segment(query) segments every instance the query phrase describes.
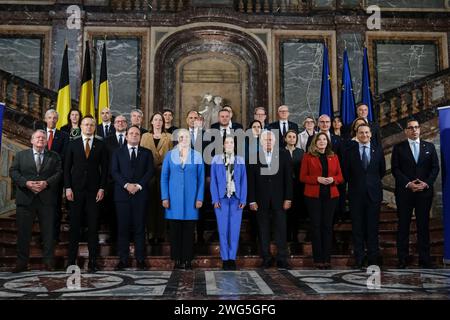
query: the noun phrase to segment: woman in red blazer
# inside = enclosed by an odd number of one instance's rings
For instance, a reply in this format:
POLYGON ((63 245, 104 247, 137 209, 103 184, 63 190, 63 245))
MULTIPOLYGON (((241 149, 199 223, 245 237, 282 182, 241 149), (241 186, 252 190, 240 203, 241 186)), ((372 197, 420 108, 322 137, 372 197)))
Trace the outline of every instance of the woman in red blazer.
POLYGON ((339 199, 339 193, 337 185, 343 182, 343 178, 339 162, 337 155, 333 153, 330 141, 326 133, 320 132, 312 140, 308 153, 304 155, 301 166, 300 175, 300 181, 305 184, 304 195, 311 221, 312 227, 313 260, 316 267, 322 269, 327 269, 331 267, 330 261, 332 242, 333 215, 339 199))

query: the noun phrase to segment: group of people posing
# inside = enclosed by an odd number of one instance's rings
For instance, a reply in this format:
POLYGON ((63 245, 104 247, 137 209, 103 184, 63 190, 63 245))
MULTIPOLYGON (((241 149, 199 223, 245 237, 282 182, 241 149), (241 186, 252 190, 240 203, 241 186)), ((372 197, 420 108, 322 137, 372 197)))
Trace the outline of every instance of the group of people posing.
MULTIPOLYGON (((122 270, 130 266, 130 235, 133 237, 136 268, 146 270, 146 241, 153 243, 165 241, 167 227, 175 269, 192 269, 195 235, 200 243, 203 239, 205 207, 211 206, 215 212, 223 270, 235 270, 243 209, 248 206, 256 226, 263 268, 275 267, 289 269, 287 242, 297 239, 298 217, 306 212, 309 217, 314 266, 323 270, 331 267, 332 232, 335 217, 344 215, 347 199, 351 214, 355 268, 381 264, 378 239, 379 214, 383 198, 382 179, 387 169, 378 126, 367 120, 368 107, 360 103, 357 107, 358 117, 349 128, 343 126, 339 118, 321 114, 317 121, 312 117, 305 117, 302 132, 289 118, 289 109, 284 104, 278 108, 278 121, 268 123, 265 108, 254 109, 254 119, 244 132, 242 125, 232 121, 233 111, 229 105, 218 111, 218 122, 203 129, 202 116, 195 110, 187 112, 186 127, 179 129, 172 125, 173 111, 155 112, 150 118, 150 131, 141 127, 143 113, 136 109, 130 113, 130 124, 124 115, 117 115, 113 120, 109 109, 101 110, 102 123, 98 125, 92 115, 82 116, 78 110, 70 110, 67 125, 57 130, 58 113, 52 108, 46 112, 43 127, 34 131, 31 138, 32 148, 17 153, 10 169, 10 175, 16 186, 17 222, 18 231, 16 272, 27 271, 32 227, 35 216, 39 217, 45 270, 54 270, 54 247, 59 239, 62 201, 65 196, 69 211, 69 226, 68 265, 77 264, 79 242, 86 227, 89 253, 88 272, 97 271, 99 217, 105 218, 117 247, 119 259, 116 269, 122 270), (272 230, 277 248, 275 257, 271 256, 270 246, 272 230)), ((417 225, 419 260, 421 267, 432 267, 429 244, 429 216, 433 195, 433 185, 439 171, 439 164, 434 144, 420 139, 420 125, 416 119, 408 119, 404 130, 407 140, 393 147, 391 169, 396 182, 395 194, 398 213, 398 235, 397 239, 398 267, 405 268, 409 261, 409 227, 414 210, 417 225)))

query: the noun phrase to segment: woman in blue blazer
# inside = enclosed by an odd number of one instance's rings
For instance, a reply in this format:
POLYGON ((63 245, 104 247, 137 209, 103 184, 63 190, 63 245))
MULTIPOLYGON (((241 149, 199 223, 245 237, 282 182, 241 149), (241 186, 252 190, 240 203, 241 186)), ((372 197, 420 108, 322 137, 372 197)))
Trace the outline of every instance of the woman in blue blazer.
POLYGON ((218 225, 220 244, 220 251, 224 270, 236 270, 236 256, 238 248, 241 223, 242 215, 242 211, 246 203, 247 191, 247 182, 245 162, 243 158, 234 154, 234 138, 230 136, 225 138, 224 145, 224 153, 213 158, 211 166, 211 178, 210 189, 218 225))
POLYGON ((198 220, 198 210, 203 204, 205 176, 202 155, 191 148, 190 135, 186 129, 179 129, 177 138, 178 142, 177 146, 166 154, 162 165, 161 182, 161 190, 162 204, 165 209, 165 218, 169 221, 171 248, 171 257, 175 262, 175 269, 192 269, 192 265, 194 241, 194 231, 196 220, 198 220))

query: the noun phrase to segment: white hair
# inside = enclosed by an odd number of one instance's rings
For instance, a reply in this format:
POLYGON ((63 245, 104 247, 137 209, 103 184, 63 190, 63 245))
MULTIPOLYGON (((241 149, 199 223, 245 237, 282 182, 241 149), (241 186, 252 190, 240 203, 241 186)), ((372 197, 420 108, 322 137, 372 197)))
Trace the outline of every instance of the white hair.
POLYGON ((51 108, 53 109, 48 109, 45 114, 45 118, 51 114, 56 114, 57 117, 59 117, 59 114, 58 113, 55 109, 51 108))

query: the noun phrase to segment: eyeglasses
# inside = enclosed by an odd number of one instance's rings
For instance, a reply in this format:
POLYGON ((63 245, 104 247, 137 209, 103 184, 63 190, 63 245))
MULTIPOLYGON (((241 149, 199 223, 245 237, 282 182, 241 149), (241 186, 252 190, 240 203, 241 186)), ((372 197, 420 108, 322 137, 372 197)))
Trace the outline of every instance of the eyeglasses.
POLYGON ((409 130, 416 130, 420 129, 420 126, 410 126, 406 128, 409 130))

